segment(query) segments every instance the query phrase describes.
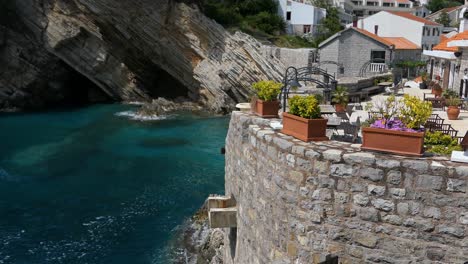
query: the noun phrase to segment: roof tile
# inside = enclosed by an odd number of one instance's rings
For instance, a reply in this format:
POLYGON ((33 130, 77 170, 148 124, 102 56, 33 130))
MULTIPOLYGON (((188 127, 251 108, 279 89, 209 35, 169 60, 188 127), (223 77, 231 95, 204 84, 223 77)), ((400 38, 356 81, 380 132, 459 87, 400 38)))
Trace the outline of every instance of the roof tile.
POLYGON ((381 37, 394 45, 396 50, 414 50, 421 49, 421 47, 420 47, 416 44, 403 37, 381 37))
POLYGON ((456 52, 459 51, 459 47, 449 47, 447 46, 448 42, 455 40, 468 40, 468 31, 466 31, 459 33, 451 38, 447 38, 440 42, 438 45, 434 46, 433 50, 448 51, 452 52, 456 52))
POLYGON ((384 11, 401 17, 402 17, 415 21, 423 23, 426 25, 430 25, 439 26, 441 25, 437 23, 420 17, 418 17, 409 13, 405 12, 389 11, 384 11))

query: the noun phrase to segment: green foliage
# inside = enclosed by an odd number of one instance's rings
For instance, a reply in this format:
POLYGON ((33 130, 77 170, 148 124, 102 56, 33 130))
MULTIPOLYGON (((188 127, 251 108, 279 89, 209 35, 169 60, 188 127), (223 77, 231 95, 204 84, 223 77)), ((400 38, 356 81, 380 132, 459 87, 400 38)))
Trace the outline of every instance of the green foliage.
POLYGON ((450 22, 451 22, 449 17, 447 13, 445 11, 441 12, 439 18, 438 18, 434 21, 445 26, 446 27, 450 26, 450 22))
POLYGON ((332 102, 345 106, 348 104, 349 100, 349 94, 348 89, 344 86, 338 86, 332 95, 332 102))
POLYGON ((258 30, 267 34, 276 34, 285 30, 285 22, 277 13, 277 3, 273 0, 246 0, 242 1, 236 0, 227 0, 223 1, 215 0, 203 0, 201 4, 201 8, 206 15, 226 27, 236 27, 248 32, 254 30, 258 30))
POLYGON ((428 152, 440 154, 445 155, 450 155, 452 151, 457 150, 457 151, 462 150, 461 146, 458 143, 457 139, 453 139, 451 136, 443 134, 443 133, 438 131, 436 132, 426 132, 424 142, 426 146, 426 151, 428 152))
POLYGON ((317 43, 313 41, 309 41, 308 39, 301 37, 297 36, 282 35, 275 37, 269 39, 276 45, 276 46, 290 48, 317 48, 318 44, 317 43))
POLYGON ((241 25, 241 28, 248 26, 248 27, 259 30, 268 34, 277 34, 280 32, 284 31, 285 26, 285 22, 280 16, 263 11, 257 14, 253 15, 247 16, 241 25))
POLYGON ((432 0, 428 2, 427 7, 427 8, 433 12, 435 12, 444 8, 457 6, 461 5, 461 3, 457 1, 451 0, 432 0))
POLYGON ((457 98, 459 97, 457 92, 451 89, 445 89, 442 94, 443 97, 447 99, 450 98, 457 98))
POLYGON ((445 98, 445 105, 448 106, 455 106, 459 107, 462 102, 460 98, 456 97, 448 97, 450 98, 445 98))
POLYGON ((323 6, 318 5, 320 6, 319 7, 325 8, 327 13, 326 18, 322 19, 321 23, 318 28, 318 36, 316 40, 314 40, 318 43, 319 43, 325 40, 334 34, 342 30, 343 26, 341 25, 339 16, 339 12, 337 8, 328 4, 328 1, 327 4, 323 6))
POLYGON ((422 61, 400 61, 394 64, 400 68, 409 68, 411 69, 420 67, 424 67, 426 66, 426 62, 422 61))
POLYGON ((313 95, 310 95, 306 97, 304 97, 296 95, 289 99, 289 113, 303 118, 310 119, 316 119, 321 118, 321 112, 317 98, 313 95))
POLYGON ((274 81, 269 80, 271 81, 260 81, 252 84, 252 87, 256 93, 259 99, 263 100, 264 101, 271 101, 276 100, 281 91, 282 84, 274 81))
POLYGON ((404 105, 401 109, 399 119, 405 124, 407 128, 416 129, 420 129, 425 123, 430 116, 432 112, 432 103, 420 100, 418 97, 405 94, 403 100, 404 105))

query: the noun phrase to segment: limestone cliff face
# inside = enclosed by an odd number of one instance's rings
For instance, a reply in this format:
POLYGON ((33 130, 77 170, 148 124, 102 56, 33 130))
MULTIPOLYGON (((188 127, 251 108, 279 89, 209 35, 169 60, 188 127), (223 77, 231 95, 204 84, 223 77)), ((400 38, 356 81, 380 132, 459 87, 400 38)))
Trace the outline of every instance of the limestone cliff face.
POLYGON ((170 0, 3 0, 7 2, 10 19, 2 22, 0 48, 3 72, 11 72, 0 77, 0 107, 27 106, 26 100, 41 100, 40 94, 53 101, 61 99, 46 94, 54 90, 69 89, 71 76, 79 76, 91 82, 87 87, 75 87, 71 93, 76 94, 83 90, 94 99, 107 98, 114 100, 148 100, 159 97, 170 98, 185 97, 202 105, 209 110, 220 112, 232 108, 235 102, 244 101, 249 97, 249 87, 252 82, 263 79, 280 79, 284 68, 281 62, 272 56, 266 56, 262 45, 251 37, 242 33, 230 34, 221 26, 204 16, 196 7, 170 0), (35 91, 40 85, 42 93, 35 91))

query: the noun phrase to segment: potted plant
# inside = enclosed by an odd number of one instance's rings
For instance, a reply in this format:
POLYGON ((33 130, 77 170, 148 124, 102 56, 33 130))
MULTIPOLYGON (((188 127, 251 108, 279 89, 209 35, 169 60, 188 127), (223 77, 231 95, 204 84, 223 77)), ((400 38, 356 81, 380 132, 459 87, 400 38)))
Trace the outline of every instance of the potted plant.
POLYGON ((348 105, 349 99, 349 94, 348 89, 344 86, 338 86, 332 94, 332 102, 336 104, 335 105, 336 112, 345 112, 346 108, 347 103, 348 105))
POLYGON ((432 87, 432 92, 435 96, 436 97, 440 97, 442 94, 443 90, 439 83, 435 83, 432 87))
POLYGON ((458 96, 454 96, 445 99, 445 104, 447 107, 447 115, 449 120, 457 120, 459 116, 460 112, 460 108, 459 107, 461 103, 460 97, 459 99, 458 96))
POLYGON ((292 136, 306 142, 313 141, 324 141, 329 139, 326 136, 326 129, 328 120, 321 117, 321 111, 318 100, 313 94, 306 97, 298 96, 296 95, 289 99, 289 113, 283 113, 283 126, 282 133, 292 136))
POLYGON ((278 95, 280 94, 281 90, 282 84, 274 81, 269 81, 260 81, 253 84, 252 87, 256 93, 256 97, 252 100, 255 100, 251 103, 254 105, 253 109, 255 113, 259 116, 266 118, 271 118, 278 117, 278 112, 280 103, 278 99, 278 95))
MULTIPOLYGON (((362 127, 363 144, 361 148, 365 150, 369 150, 387 152, 403 155, 417 156, 421 156, 423 152, 424 140, 424 124, 432 113, 432 107, 430 102, 425 102, 413 96, 405 95, 401 101, 397 100, 394 96, 390 96, 385 102, 377 106, 376 116, 370 116, 370 127, 362 127)), ((373 108, 374 104, 369 107, 373 108)))

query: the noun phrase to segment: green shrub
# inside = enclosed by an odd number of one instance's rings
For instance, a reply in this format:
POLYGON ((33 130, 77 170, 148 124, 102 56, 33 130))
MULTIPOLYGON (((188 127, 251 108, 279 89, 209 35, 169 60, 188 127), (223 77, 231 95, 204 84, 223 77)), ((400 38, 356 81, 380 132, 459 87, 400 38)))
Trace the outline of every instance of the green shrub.
POLYGON ((274 82, 276 81, 260 81, 253 84, 252 87, 256 93, 259 99, 265 101, 271 101, 276 100, 281 91, 282 85, 282 83, 274 82))
POLYGON ((348 89, 344 86, 338 86, 332 95, 332 102, 345 106, 348 104, 349 100, 349 94, 348 89))
POLYGON ((426 122, 432 113, 432 104, 429 102, 423 101, 416 97, 405 94, 403 100, 404 105, 400 111, 400 120, 405 124, 407 128, 416 129, 420 129, 426 122))
POLYGON ((317 99, 314 95, 310 95, 306 97, 304 97, 296 95, 289 99, 289 113, 303 118, 310 119, 316 119, 321 118, 321 110, 319 106, 319 103, 317 99))
POLYGON ((426 146, 426 151, 432 153, 440 154, 445 155, 450 155, 454 151, 458 151, 462 150, 461 146, 458 143, 457 139, 453 139, 451 136, 443 134, 444 133, 437 131, 439 132, 426 132, 424 142, 426 146))
POLYGON ((455 91, 451 89, 445 89, 442 94, 443 97, 446 98, 458 98, 459 96, 459 94, 455 91))
POLYGON ((285 30, 285 23, 283 19, 279 16, 276 14, 272 14, 264 11, 257 14, 248 16, 245 19, 246 23, 252 28, 257 29, 264 32, 268 34, 276 34, 285 30))

